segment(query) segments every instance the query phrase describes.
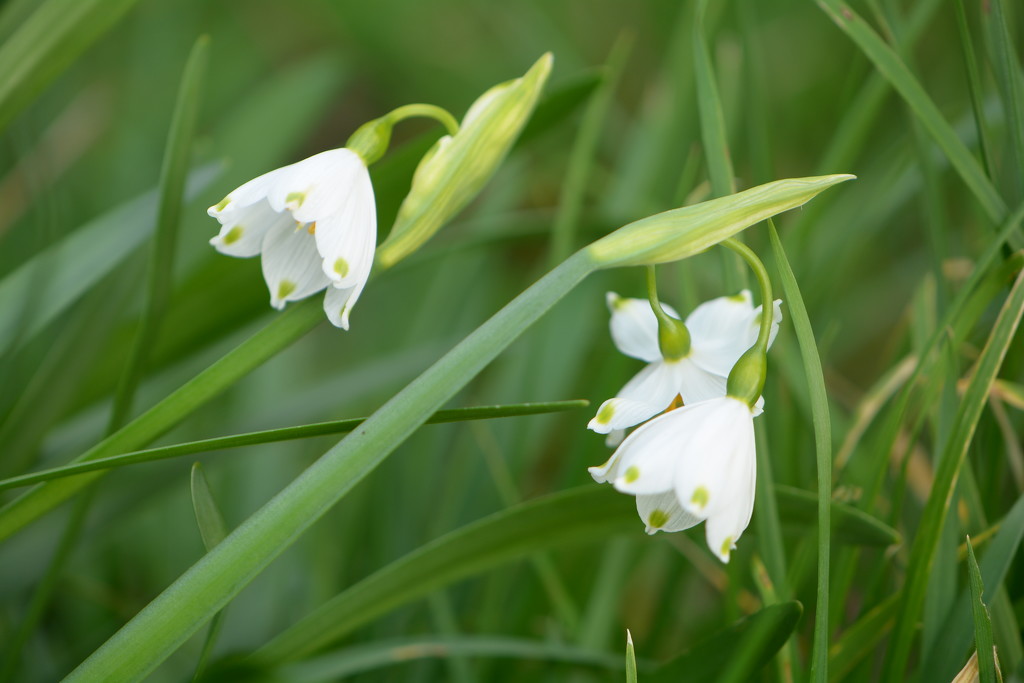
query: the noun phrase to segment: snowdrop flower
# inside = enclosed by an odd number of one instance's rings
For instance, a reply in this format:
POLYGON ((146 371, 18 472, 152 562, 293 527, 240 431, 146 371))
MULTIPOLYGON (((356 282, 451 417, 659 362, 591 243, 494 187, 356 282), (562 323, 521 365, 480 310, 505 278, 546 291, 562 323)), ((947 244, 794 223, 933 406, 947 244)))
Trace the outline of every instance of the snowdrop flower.
POLYGON ((209 241, 220 253, 241 258, 262 255, 262 272, 270 292, 270 304, 277 309, 283 309, 287 302, 303 299, 325 289, 324 310, 334 326, 348 329, 350 311, 358 299, 370 274, 376 242, 376 214, 374 196, 365 156, 347 147, 322 152, 299 162, 266 173, 240 186, 207 212, 221 223, 221 231, 209 241))
MULTIPOLYGON (((613 446, 621 442, 624 430, 664 411, 678 399, 686 406, 726 395, 726 379, 739 358, 757 340, 762 307, 753 308, 750 290, 744 290, 738 295, 718 298, 701 304, 685 319, 685 328, 689 333, 689 348, 678 355, 664 349, 664 342, 659 340, 658 321, 647 300, 623 298, 613 292, 607 293, 607 303, 611 313, 610 327, 614 344, 623 354, 645 361, 649 364, 630 380, 615 397, 604 402, 588 425, 589 430, 609 435, 608 443, 613 446)), ((769 346, 774 339, 781 317, 781 300, 775 300, 769 346)), ((670 306, 662 306, 669 317, 678 320, 680 316, 670 306)), ((760 414, 760 401, 753 414, 760 414)))
POLYGON ((672 409, 640 426, 626 438, 605 464, 588 470, 598 483, 610 482, 621 492, 635 495, 638 511, 648 533, 680 531, 706 520, 705 534, 709 548, 723 562, 729 562, 730 553, 748 525, 752 514, 755 493, 756 461, 753 421, 754 411, 744 400, 727 395, 672 409))

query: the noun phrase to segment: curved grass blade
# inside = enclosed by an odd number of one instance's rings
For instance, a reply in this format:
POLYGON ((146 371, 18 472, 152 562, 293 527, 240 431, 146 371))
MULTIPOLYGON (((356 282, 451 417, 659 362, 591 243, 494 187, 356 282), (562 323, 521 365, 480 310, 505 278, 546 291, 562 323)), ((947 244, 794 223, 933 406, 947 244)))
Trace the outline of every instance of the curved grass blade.
MULTIPOLYGON (((1006 11, 1005 0, 989 0, 980 8, 986 36, 992 57, 992 65, 1005 115, 1005 129, 1009 139, 1006 143, 1007 150, 1004 170, 1011 202, 1024 201, 1024 87, 1021 66, 1017 56, 1017 47, 1012 40, 1006 11)), ((984 654, 979 654, 980 661, 984 660, 984 654)))
MULTIPOLYGON (((945 680, 954 676, 970 645, 972 633, 970 616, 971 606, 971 593, 965 588, 945 621, 948 626, 923 660, 921 680, 945 680)), ((1024 495, 1017 501, 999 525, 999 530, 984 553, 980 563, 981 576, 995 594, 1007 575, 1012 562, 1020 549, 1024 533, 1024 495)))
POLYGON ((991 179, 994 158, 992 147, 992 141, 984 113, 984 100, 983 83, 978 66, 963 0, 955 0, 956 16, 961 47, 970 94, 975 126, 978 137, 982 163, 991 179))
MULTIPOLYGON (((837 0, 817 0, 818 4, 847 36, 851 38, 874 65, 877 70, 887 79, 906 102, 945 154, 993 223, 1003 223, 1009 212, 1007 206, 977 161, 959 138, 921 85, 900 58, 869 25, 844 2, 837 0)), ((1020 235, 1013 234, 1010 241, 1016 247, 1021 244, 1020 235)))
POLYGON ((767 607, 734 623, 695 645, 685 653, 667 663, 652 675, 644 678, 651 683, 676 683, 681 680, 690 683, 699 683, 724 680, 723 674, 734 680, 752 680, 758 671, 766 665, 791 636, 799 621, 803 608, 799 602, 791 601, 767 607))
POLYGON ((831 543, 831 499, 832 483, 831 428, 827 392, 811 325, 797 282, 787 259, 773 222, 768 219, 769 234, 784 294, 796 332, 808 384, 814 429, 818 479, 818 496, 817 517, 818 531, 817 570, 818 574, 814 633, 811 660, 811 679, 815 681, 828 681, 829 572, 831 543))
POLYGON ((136 0, 48 0, 41 4, 13 34, 0 45, 0 74, 4 75, 0 82, 0 131, 6 128, 17 114, 26 106, 55 78, 95 41, 114 25, 134 5, 136 0))
POLYGON ((203 35, 194 44, 184 70, 172 118, 161 171, 156 229, 149 259, 144 308, 131 352, 114 396, 108 431, 114 431, 125 423, 130 414, 136 390, 144 373, 150 351, 157 341, 161 322, 170 296, 175 251, 183 204, 185 186, 209 48, 209 38, 203 35))
MULTIPOLYGON (((0 491, 95 471, 213 451, 237 448, 246 446, 351 432, 369 418, 352 418, 340 420, 232 435, 137 451, 45 470, 0 481, 0 491)), ((480 406, 438 411, 424 423, 431 424, 553 413, 588 406, 589 400, 569 400, 490 406, 480 406)))
POLYGON ((979 359, 957 412, 955 423, 936 470, 934 480, 911 551, 898 619, 886 661, 885 669, 889 678, 895 680, 902 677, 909 656, 942 528, 953 496, 954 489, 986 400, 1024 311, 1024 271, 1018 277, 1003 306, 979 359))
POLYGON ((996 683, 996 666, 994 651, 992 625, 988 609, 982 600, 983 590, 982 578, 969 536, 966 541, 968 553, 968 571, 971 596, 976 648, 978 654, 979 676, 980 683, 996 683))

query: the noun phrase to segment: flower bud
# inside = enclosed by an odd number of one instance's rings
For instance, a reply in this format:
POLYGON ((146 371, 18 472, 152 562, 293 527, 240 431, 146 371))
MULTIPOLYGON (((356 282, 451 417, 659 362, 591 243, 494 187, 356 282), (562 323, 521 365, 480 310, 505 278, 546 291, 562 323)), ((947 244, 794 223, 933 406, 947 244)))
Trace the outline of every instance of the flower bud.
POLYGON ((663 357, 667 360, 678 360, 689 355, 691 348, 691 336, 685 324, 681 321, 666 315, 660 315, 658 319, 658 336, 659 348, 663 357))
POLYGON ((388 238, 378 249, 377 256, 381 266, 389 267, 417 249, 443 225, 466 206, 481 190, 504 158, 531 114, 551 68, 553 56, 549 53, 541 57, 524 76, 495 86, 483 94, 470 108, 455 136, 443 136, 421 161, 414 175, 410 191, 400 207, 396 221, 388 238))
POLYGON ((774 181, 731 195, 668 211, 630 223, 590 245, 587 250, 601 268, 668 263, 699 253, 752 225, 785 211, 802 205, 827 188, 856 177, 848 174, 831 175, 774 181))
POLYGON ((767 373, 767 359, 765 349, 761 348, 756 344, 740 356, 730 372, 727 381, 727 395, 743 401, 753 408, 762 393, 767 373))

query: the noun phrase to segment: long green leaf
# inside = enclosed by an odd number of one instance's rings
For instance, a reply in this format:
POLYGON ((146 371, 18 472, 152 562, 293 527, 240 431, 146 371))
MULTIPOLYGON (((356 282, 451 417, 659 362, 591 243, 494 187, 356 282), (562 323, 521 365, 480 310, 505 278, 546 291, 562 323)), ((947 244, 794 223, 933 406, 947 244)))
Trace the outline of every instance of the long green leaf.
POLYGON ((875 650, 878 643, 886 636, 893 626, 899 603, 898 595, 893 595, 876 606, 846 630, 833 644, 829 652, 830 674, 834 680, 841 680, 859 663, 875 650))
POLYGON ((0 131, 6 128, 17 114, 26 106, 56 77, 93 43, 109 29, 134 5, 136 0, 45 0, 12 36, 0 45, 0 116, 0 131))
MULTIPOLYGON (((1017 48, 1011 38, 1004 0, 988 0, 981 10, 992 58, 992 64, 1005 114, 1005 129, 1008 136, 1006 158, 1004 166, 1011 201, 1016 202, 1024 201, 1024 88, 1022 71, 1017 55, 1017 48)), ((979 654, 979 662, 985 655, 979 654)))
MULTIPOLYGON (((1005 220, 1009 211, 1001 196, 989 180, 978 162, 959 138, 921 85, 900 58, 871 27, 844 2, 837 0, 817 0, 819 5, 845 34, 852 39, 879 71, 892 85, 910 107, 932 137, 943 151, 964 182, 971 190, 991 221, 998 224, 1005 220)), ((1019 236, 1013 235, 1013 244, 1019 244, 1019 236)))
MULTIPOLYGON (((0 491, 95 471, 213 451, 236 448, 251 445, 277 442, 350 432, 365 422, 369 418, 353 418, 341 420, 239 434, 159 447, 97 459, 0 480, 0 491)), ((586 399, 554 402, 513 404, 494 406, 478 406, 438 411, 427 420, 425 424, 432 424, 552 413, 586 406, 590 404, 586 399)))
MULTIPOLYGON (((201 465, 197 462, 192 465, 190 486, 195 517, 205 547, 208 552, 227 536, 227 526, 215 501, 201 465)), ((225 611, 221 610, 212 619, 198 660, 193 680, 200 679, 220 632, 225 611)))
POLYGON ((818 511, 817 586, 814 634, 811 658, 811 678, 815 681, 828 681, 829 572, 831 545, 831 490, 832 442, 828 400, 822 369, 811 324, 796 280, 772 221, 768 222, 771 242, 785 297, 797 336, 806 376, 811 403, 815 440, 818 480, 818 511))
POLYGON ((736 192, 733 168, 726 133, 726 127, 712 64, 705 35, 704 17, 709 0, 698 0, 695 6, 696 18, 694 23, 692 41, 693 42, 695 79, 697 94, 697 106, 700 116, 701 132, 713 198, 728 195, 736 192))
MULTIPOLYGON (((903 541, 899 532, 876 518, 859 509, 841 502, 832 501, 830 504, 832 525, 837 541, 855 545, 872 546, 883 546, 897 545, 903 541)), ((774 489, 780 515, 787 520, 815 520, 818 508, 818 496, 811 492, 776 483, 774 489)), ((816 526, 812 523, 805 525, 809 527, 816 526)))
POLYGON ((886 661, 887 676, 893 680, 901 678, 908 660, 934 557, 958 477, 990 390, 1024 312, 1024 272, 1018 277, 1005 302, 980 357, 958 410, 953 428, 939 461, 931 491, 911 551, 906 580, 902 593, 901 607, 886 661))
POLYGON ((170 296, 177 238, 180 223, 188 169, 209 48, 209 38, 203 35, 194 44, 184 70, 172 118, 161 169, 156 231, 150 254, 144 309, 133 347, 114 396, 109 423, 111 432, 123 425, 130 414, 136 390, 144 373, 151 349, 157 340, 160 326, 170 296))
POLYGON ((982 600, 983 590, 982 578, 970 539, 967 536, 969 586, 972 598, 972 607, 975 637, 976 650, 978 654, 979 674, 980 683, 996 683, 996 666, 994 657, 992 625, 988 609, 982 600))
POLYGON ((635 656, 634 646, 631 635, 627 629, 626 661, 625 665, 626 669, 626 683, 637 683, 637 664, 635 656))

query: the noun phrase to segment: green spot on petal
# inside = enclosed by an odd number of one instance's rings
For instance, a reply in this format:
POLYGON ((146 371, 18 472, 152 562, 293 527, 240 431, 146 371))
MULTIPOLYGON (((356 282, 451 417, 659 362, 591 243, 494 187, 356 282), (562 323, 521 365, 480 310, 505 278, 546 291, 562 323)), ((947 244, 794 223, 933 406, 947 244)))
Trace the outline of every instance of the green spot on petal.
POLYGON ((223 241, 224 245, 229 245, 239 240, 242 236, 244 232, 244 228, 242 226, 236 225, 229 230, 224 236, 223 241))
POLYGON ((695 489, 691 499, 691 502, 697 505, 702 509, 707 506, 709 499, 709 493, 705 486, 700 486, 695 489))
POLYGON ((725 538, 721 547, 720 554, 726 558, 728 558, 730 554, 732 548, 733 542, 733 538, 734 537, 730 536, 725 538))
POLYGON ((348 274, 350 269, 348 264, 346 260, 342 258, 338 258, 335 262, 333 268, 336 273, 343 278, 348 274))
POLYGON ((278 299, 284 300, 288 295, 295 291, 296 287, 296 283, 288 280, 282 280, 278 286, 278 299))
POLYGON ((653 528, 661 528, 668 522, 669 516, 664 510, 657 509, 652 511, 648 519, 648 524, 653 528))
POLYGON ((611 297, 611 305, 614 310, 619 310, 623 308, 627 303, 626 299, 616 294, 611 297))
POLYGON ((624 479, 626 483, 632 483, 636 481, 639 477, 640 473, 639 469, 635 466, 631 466, 624 472, 624 479))
POLYGON ((741 292, 736 294, 728 296, 727 300, 742 303, 746 301, 745 295, 741 292))
POLYGON ((220 211, 224 210, 231 200, 230 197, 226 197, 216 204, 214 208, 216 211, 220 211))
POLYGON ((290 205, 294 204, 293 208, 297 208, 302 205, 306 197, 305 193, 301 192, 290 192, 286 197, 286 204, 290 205))
POLYGON ((597 422, 601 424, 609 424, 614 414, 615 410, 613 405, 609 403, 605 403, 600 409, 596 417, 597 422))

